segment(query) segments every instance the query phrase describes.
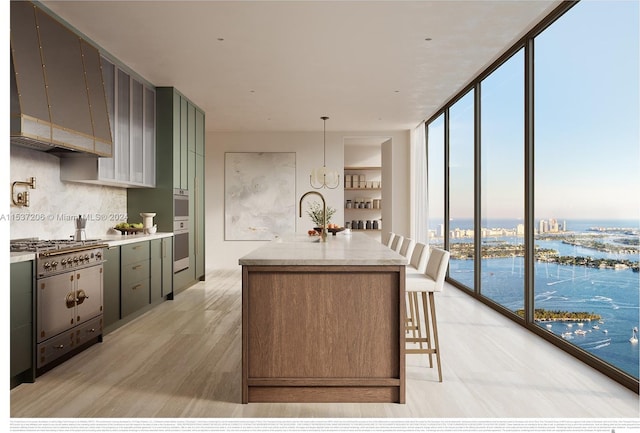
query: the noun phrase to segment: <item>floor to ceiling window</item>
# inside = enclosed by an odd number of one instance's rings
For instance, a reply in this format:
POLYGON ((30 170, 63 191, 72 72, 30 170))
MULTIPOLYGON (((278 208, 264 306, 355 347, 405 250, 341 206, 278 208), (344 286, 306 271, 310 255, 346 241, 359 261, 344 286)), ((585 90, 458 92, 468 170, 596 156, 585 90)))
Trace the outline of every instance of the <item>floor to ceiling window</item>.
POLYGON ((472 90, 452 105, 449 111, 449 233, 451 256, 449 270, 449 276, 472 290, 474 286, 475 264, 474 239, 474 91, 472 90))
POLYGON ((444 114, 441 114, 438 118, 433 121, 427 131, 427 144, 429 149, 429 153, 427 161, 428 185, 428 236, 429 244, 434 247, 440 248, 444 248, 444 233, 445 229, 444 218, 444 183, 445 179, 444 172, 444 151, 445 147, 444 126, 444 114))
POLYGON ((581 2, 535 38, 535 195, 536 247, 539 251, 535 268, 535 303, 537 324, 574 345, 627 372, 637 378, 639 373, 639 344, 628 341, 637 334, 640 278, 638 266, 640 183, 638 56, 638 2, 581 2))
POLYGON ((524 102, 524 53, 522 48, 481 82, 481 142, 481 293, 512 311, 523 309, 524 305, 524 102))
POLYGON ((437 181, 428 188, 444 188, 444 210, 430 211, 430 217, 449 216, 444 242, 452 252, 448 280, 519 323, 630 388, 638 392, 640 357, 638 328, 640 324, 640 178, 639 1, 584 1, 563 3, 551 16, 527 35, 427 121, 428 158, 440 159, 443 136, 447 173, 443 187, 437 181))

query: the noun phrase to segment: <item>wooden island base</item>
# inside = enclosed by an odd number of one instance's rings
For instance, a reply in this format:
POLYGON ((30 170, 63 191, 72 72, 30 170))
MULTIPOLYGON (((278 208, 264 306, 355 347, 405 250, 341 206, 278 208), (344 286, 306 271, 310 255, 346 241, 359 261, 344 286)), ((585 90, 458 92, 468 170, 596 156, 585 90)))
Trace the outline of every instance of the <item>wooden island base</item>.
POLYGON ((404 265, 349 266, 331 265, 288 265, 284 266, 243 266, 242 313, 242 402, 405 402, 404 333, 404 265))

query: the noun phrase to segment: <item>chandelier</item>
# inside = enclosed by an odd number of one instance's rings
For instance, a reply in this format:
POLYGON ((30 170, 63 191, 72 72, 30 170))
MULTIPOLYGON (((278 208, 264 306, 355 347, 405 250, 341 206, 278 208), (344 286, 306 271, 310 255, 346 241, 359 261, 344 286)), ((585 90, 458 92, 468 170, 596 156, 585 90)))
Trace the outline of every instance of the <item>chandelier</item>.
POLYGON ((330 118, 326 116, 322 116, 323 124, 323 165, 322 167, 311 170, 310 179, 310 184, 312 188, 319 189, 325 188, 330 189, 336 189, 340 184, 340 176, 337 171, 327 169, 326 164, 326 120, 330 118))

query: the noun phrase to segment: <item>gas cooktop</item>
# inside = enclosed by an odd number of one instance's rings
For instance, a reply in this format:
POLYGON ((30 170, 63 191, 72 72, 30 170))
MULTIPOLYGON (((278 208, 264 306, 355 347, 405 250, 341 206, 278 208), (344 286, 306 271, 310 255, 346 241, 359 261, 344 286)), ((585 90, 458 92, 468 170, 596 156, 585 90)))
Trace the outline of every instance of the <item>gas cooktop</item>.
POLYGON ((10 252, 45 252, 58 250, 62 251, 93 246, 103 246, 101 239, 94 239, 78 241, 71 239, 47 240, 42 240, 35 238, 28 238, 24 239, 10 240, 10 252))

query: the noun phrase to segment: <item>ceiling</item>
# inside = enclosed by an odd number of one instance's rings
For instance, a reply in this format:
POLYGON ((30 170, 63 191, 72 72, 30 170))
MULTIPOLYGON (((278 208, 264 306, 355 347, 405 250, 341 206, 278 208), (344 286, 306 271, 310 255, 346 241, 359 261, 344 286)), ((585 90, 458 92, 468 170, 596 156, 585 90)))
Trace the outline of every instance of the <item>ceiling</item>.
POLYGON ((55 1, 42 3, 155 86, 174 86, 207 113, 207 131, 322 131, 321 115, 329 116, 327 131, 384 131, 412 129, 429 116, 554 8, 560 1, 234 1, 55 1))

